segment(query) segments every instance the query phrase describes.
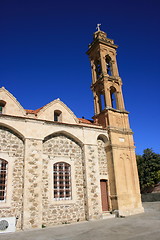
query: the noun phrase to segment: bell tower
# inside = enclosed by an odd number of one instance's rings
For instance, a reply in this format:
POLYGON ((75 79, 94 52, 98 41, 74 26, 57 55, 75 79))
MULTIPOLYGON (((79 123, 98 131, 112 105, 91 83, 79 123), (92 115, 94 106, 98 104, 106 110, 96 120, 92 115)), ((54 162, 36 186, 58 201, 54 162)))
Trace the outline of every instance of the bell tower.
POLYGON ((96 122, 101 124, 106 127, 108 124, 107 119, 103 119, 102 115, 105 115, 107 109, 108 110, 126 112, 125 110, 123 97, 122 92, 122 82, 119 76, 116 58, 116 50, 118 46, 114 44, 114 40, 107 38, 107 34, 104 32, 99 30, 94 33, 94 40, 89 46, 88 54, 90 58, 91 62, 92 74, 92 83, 91 88, 93 92, 94 98, 94 104, 95 114, 94 118, 96 122))
POLYGON ((125 109, 122 91, 122 81, 119 75, 116 57, 116 51, 118 46, 114 44, 114 40, 108 38, 106 33, 100 30, 100 24, 97 25, 97 30, 94 34, 92 43, 89 46, 87 53, 89 56, 91 62, 92 80, 91 88, 93 92, 94 100, 94 108, 95 114, 93 118, 95 122, 103 126, 108 133, 108 142, 106 146, 107 160, 109 178, 110 198, 112 209, 117 209, 121 215, 135 214, 143 211, 139 187, 139 182, 136 161, 132 130, 130 129, 128 115, 129 113, 125 109))

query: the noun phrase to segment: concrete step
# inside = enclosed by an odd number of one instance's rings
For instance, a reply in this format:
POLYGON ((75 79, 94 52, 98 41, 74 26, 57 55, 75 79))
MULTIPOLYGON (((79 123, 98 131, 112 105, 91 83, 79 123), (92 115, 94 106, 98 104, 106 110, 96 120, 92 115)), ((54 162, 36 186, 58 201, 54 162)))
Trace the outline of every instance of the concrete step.
POLYGON ((111 214, 111 213, 107 211, 108 212, 103 212, 102 215, 103 219, 106 219, 115 218, 115 214, 111 214))

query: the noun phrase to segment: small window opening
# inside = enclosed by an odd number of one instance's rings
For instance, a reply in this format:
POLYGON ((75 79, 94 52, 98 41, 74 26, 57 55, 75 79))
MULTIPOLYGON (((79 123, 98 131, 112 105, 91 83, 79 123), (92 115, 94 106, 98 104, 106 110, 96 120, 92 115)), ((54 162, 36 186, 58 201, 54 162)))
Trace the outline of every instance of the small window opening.
POLYGON ((58 110, 57 110, 55 111, 54 112, 54 121, 58 122, 62 121, 62 112, 58 110))
POLYGON ((106 58, 106 64, 107 74, 111 76, 112 75, 112 71, 111 66, 112 68, 111 63, 111 59, 109 55, 107 55, 106 58))
POLYGON ((101 111, 105 109, 106 107, 105 98, 104 94, 101 94, 100 97, 100 107, 101 111))
POLYGON ((101 66, 100 61, 97 61, 96 64, 96 70, 97 78, 99 78, 101 74, 101 66))
POLYGON ((4 100, 0 100, 0 113, 1 115, 4 111, 4 107, 6 104, 6 103, 4 100))
POLYGON ((110 90, 111 100, 111 104, 112 108, 116 108, 115 109, 117 108, 117 104, 116 99, 117 101, 116 96, 116 89, 113 87, 112 86, 110 90))
POLYGON ((0 113, 1 115, 3 111, 3 107, 1 106, 0 106, 0 113))

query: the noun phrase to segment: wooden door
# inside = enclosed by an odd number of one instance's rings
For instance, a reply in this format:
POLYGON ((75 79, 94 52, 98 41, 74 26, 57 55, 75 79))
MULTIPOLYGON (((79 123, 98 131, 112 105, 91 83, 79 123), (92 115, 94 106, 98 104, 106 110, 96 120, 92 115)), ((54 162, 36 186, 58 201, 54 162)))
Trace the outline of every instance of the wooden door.
POLYGON ((107 180, 100 180, 101 192, 102 209, 102 211, 109 211, 109 207, 108 194, 108 184, 107 180))

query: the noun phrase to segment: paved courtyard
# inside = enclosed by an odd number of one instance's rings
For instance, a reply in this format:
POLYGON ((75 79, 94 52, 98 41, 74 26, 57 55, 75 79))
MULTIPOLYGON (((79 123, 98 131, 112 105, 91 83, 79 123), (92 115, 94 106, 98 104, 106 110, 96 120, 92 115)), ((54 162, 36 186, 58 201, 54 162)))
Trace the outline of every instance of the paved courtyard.
POLYGON ((22 232, 3 234, 0 235, 0 240, 136 240, 160 240, 160 202, 155 202, 151 203, 144 203, 143 205, 145 209, 145 213, 137 215, 124 218, 119 218, 105 219, 103 220, 86 222, 59 226, 37 230, 22 232))

